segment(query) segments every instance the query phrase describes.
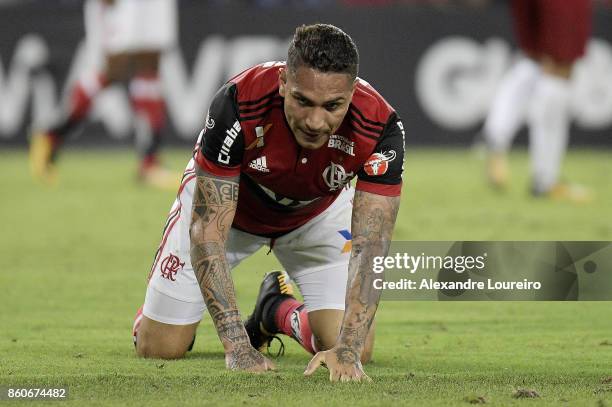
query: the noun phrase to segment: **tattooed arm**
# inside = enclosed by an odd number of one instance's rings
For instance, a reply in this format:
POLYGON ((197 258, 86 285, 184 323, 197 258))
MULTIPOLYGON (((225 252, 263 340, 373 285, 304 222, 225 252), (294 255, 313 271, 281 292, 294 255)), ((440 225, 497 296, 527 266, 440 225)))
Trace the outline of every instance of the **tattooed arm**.
POLYGON ((273 364, 251 346, 240 316, 235 297, 235 291, 229 265, 226 258, 225 246, 236 209, 238 195, 239 177, 219 177, 206 173, 196 166, 197 176, 193 200, 192 219, 190 229, 191 251, 191 262, 206 304, 224 348, 227 369, 258 372, 273 369, 273 364))
POLYGON ((316 354, 307 367, 305 374, 311 375, 321 363, 325 363, 330 371, 330 381, 370 380, 361 367, 360 356, 364 348, 367 335, 374 318, 380 297, 380 290, 376 290, 373 285, 375 275, 372 270, 373 258, 377 256, 387 256, 401 197, 388 197, 357 190, 355 194, 352 218, 352 250, 349 265, 349 278, 346 297, 346 308, 338 341, 332 349, 316 354))

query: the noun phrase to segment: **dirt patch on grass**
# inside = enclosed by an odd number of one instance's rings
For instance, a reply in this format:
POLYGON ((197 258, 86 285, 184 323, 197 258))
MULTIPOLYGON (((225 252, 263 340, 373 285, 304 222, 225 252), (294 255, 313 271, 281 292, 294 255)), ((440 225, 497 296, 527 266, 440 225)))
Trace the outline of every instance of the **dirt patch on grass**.
POLYGON ((513 393, 512 397, 517 399, 522 398, 539 398, 540 394, 535 390, 531 389, 518 389, 513 393))
POLYGON ((470 404, 485 404, 487 403, 487 399, 483 396, 476 396, 472 395, 470 396, 466 396, 463 400, 470 404))

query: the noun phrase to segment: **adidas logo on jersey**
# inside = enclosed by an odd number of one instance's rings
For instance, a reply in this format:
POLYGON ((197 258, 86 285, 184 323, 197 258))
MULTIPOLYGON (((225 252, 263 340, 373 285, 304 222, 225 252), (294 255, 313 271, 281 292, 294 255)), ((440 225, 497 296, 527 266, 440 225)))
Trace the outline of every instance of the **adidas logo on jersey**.
POLYGON ((257 158, 252 161, 249 163, 249 167, 261 172, 270 172, 270 171, 267 167, 266 159, 266 155, 261 157, 257 158))

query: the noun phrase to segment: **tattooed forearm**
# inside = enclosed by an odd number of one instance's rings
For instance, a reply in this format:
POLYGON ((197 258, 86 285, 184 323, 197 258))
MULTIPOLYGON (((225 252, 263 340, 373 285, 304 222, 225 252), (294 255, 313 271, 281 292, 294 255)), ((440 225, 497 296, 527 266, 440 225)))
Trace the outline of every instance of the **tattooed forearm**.
POLYGON ((359 361, 359 356, 365 345, 365 340, 375 315, 380 297, 380 291, 375 289, 373 284, 374 274, 372 270, 373 258, 377 256, 386 256, 391 242, 391 238, 399 206, 400 198, 381 196, 361 191, 356 191, 352 219, 352 250, 349 265, 349 277, 347 285, 346 308, 339 339, 336 349, 336 356, 347 363, 359 361))
POLYGON ((231 311, 220 311, 215 314, 216 327, 217 327, 219 336, 223 338, 230 343, 234 345, 241 344, 248 344, 248 339, 244 337, 244 328, 238 310, 233 310, 231 311))
POLYGON ((198 174, 193 200, 192 227, 200 220, 208 232, 213 234, 206 237, 221 238, 224 242, 229 232, 235 211, 238 197, 238 178, 221 179, 198 174))
POLYGON ((234 287, 225 253, 225 245, 236 209, 238 194, 238 178, 217 178, 199 171, 194 192, 192 218, 190 230, 191 246, 191 262, 204 299, 226 352, 235 352, 243 345, 248 345, 248 338, 242 324, 236 301, 234 287))

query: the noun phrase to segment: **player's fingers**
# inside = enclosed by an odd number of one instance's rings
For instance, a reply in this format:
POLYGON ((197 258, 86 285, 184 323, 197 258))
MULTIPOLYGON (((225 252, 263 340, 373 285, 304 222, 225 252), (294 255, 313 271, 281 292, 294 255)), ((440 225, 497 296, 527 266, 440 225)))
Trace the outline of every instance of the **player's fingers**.
POLYGON ((353 381, 362 382, 363 382, 367 381, 366 378, 367 377, 363 371, 359 371, 356 373, 358 374, 353 377, 353 381))
POLYGON ((306 376, 310 376, 321 364, 324 361, 325 357, 323 353, 322 352, 318 352, 311 360, 308 364, 306 370, 304 371, 304 375, 306 376))
POLYGON ((367 374, 363 373, 363 375, 361 379, 361 381, 370 382, 368 383, 372 382, 372 380, 367 374))
POLYGON ((330 374, 329 379, 330 377, 330 382, 335 382, 339 381, 340 377, 340 373, 334 370, 330 369, 330 374))
POLYGON ((360 381, 366 376, 364 371, 361 369, 357 368, 356 370, 355 368, 355 377, 360 381))
POLYGON ((340 381, 343 382, 348 382, 352 380, 352 377, 348 375, 341 375, 340 377, 340 381))

